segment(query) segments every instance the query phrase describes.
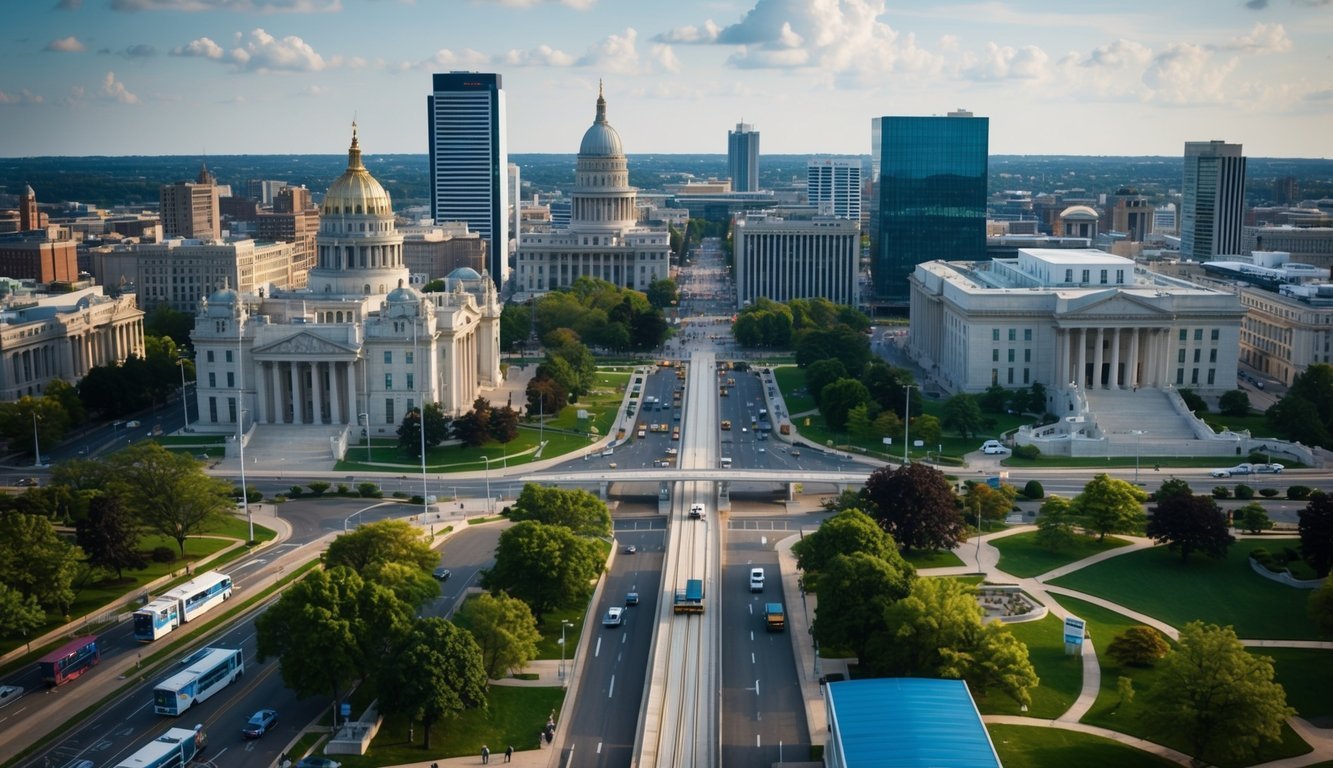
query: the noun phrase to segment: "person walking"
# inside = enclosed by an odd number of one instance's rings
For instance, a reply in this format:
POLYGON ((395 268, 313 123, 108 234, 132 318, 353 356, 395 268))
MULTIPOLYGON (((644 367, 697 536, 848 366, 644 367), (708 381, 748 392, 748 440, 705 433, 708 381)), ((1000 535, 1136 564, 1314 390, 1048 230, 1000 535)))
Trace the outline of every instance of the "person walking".
POLYGON ((487 746, 483 745, 481 752, 482 764, 488 764, 489 760, 490 752, 487 746))
POLYGON ((510 744, 505 751, 505 758, 504 762, 507 763, 511 762, 514 751, 514 747, 510 744))

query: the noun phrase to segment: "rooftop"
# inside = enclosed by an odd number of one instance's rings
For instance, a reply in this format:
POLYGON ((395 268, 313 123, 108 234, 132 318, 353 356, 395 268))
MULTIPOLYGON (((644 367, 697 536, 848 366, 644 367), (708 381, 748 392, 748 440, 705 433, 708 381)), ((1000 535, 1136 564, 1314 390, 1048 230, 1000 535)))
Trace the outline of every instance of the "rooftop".
POLYGON ((1001 764, 965 683, 959 680, 912 678, 890 678, 844 681, 827 684, 828 706, 848 768, 932 768, 939 765, 957 768, 1000 768, 1001 764))

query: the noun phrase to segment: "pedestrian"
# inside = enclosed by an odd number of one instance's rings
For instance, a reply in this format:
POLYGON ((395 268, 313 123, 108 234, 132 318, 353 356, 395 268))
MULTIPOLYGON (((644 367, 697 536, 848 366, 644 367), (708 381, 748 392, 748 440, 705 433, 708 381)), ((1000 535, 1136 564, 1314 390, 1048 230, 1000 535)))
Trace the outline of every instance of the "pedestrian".
POLYGON ((540 750, 543 746, 545 735, 543 731, 539 731, 538 738, 538 742, 539 748, 540 750))
POLYGON ((508 763, 512 761, 512 757, 514 752, 514 747, 510 744, 505 751, 505 758, 504 762, 508 763))
POLYGON ((482 764, 488 764, 490 752, 487 746, 483 745, 481 752, 482 764))
POLYGON ((545 733, 545 738, 548 745, 553 743, 554 735, 554 730, 550 730, 545 733))

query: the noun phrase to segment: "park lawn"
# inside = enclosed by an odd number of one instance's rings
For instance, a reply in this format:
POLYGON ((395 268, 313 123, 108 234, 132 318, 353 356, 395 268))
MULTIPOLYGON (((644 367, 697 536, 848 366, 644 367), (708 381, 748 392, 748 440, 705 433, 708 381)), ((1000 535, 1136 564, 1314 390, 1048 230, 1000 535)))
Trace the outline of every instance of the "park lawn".
MULTIPOLYGON (((1307 592, 1277 584, 1252 572, 1248 563, 1248 552, 1253 548, 1244 542, 1231 546, 1224 561, 1195 555, 1187 564, 1164 547, 1141 550, 1107 560, 1054 580, 1053 584, 1099 596, 1178 627, 1194 620, 1233 626, 1241 639, 1315 639, 1315 629, 1306 616, 1307 592)), ((1295 539, 1274 539, 1270 546, 1295 545, 1295 539)))
POLYGON ((154 437, 153 441, 165 447, 182 446, 224 446, 228 440, 227 435, 194 434, 188 435, 166 435, 154 437))
POLYGON ((1035 530, 991 540, 991 544, 1000 551, 1001 556, 998 566, 1005 573, 1021 578, 1029 578, 1108 550, 1129 545, 1128 541, 1111 536, 1099 541, 1094 537, 1081 537, 1068 547, 1053 551, 1038 544, 1035 530))
POLYGON ((987 729, 997 753, 1006 768, 1066 768, 1073 765, 1082 768, 1123 768, 1130 765, 1139 768, 1163 768, 1177 764, 1158 756, 1100 736, 1055 728, 1001 724, 987 724, 987 729))
POLYGON ((1006 625, 1013 635, 1027 646, 1030 660, 1040 680, 1039 686, 1031 691, 1031 703, 1027 712, 1022 712, 1017 702, 998 690, 993 690, 983 697, 977 697, 977 705, 980 712, 986 714, 1023 715, 1043 719, 1054 719, 1067 710, 1076 700, 1082 685, 1082 665, 1078 657, 1064 655, 1061 629, 1064 622, 1052 613, 1038 621, 1011 623, 1006 625))
POLYGON ((964 564, 951 550, 933 550, 931 551, 915 551, 901 555, 906 561, 918 570, 933 568, 956 567, 964 564))
POLYGON ((817 409, 814 400, 804 389, 805 383, 804 370, 794 366, 782 366, 773 368, 774 377, 782 394, 790 418, 792 414, 797 414, 817 409), (799 395, 795 390, 801 389, 799 395))
POLYGON ((1324 728, 1333 725, 1333 699, 1328 694, 1333 688, 1333 651, 1321 649, 1287 648, 1249 648, 1250 652, 1259 655, 1266 655, 1274 659, 1275 679, 1286 689, 1288 704, 1297 710, 1298 715, 1304 719, 1319 722, 1324 728))
MULTIPOLYGON (((534 425, 520 424, 517 437, 509 443, 502 445, 493 441, 478 447, 466 447, 458 445, 438 446, 427 451, 426 470, 431 473, 485 472, 487 465, 482 456, 488 457, 491 469, 520 465, 564 454, 587 446, 590 440, 585 433, 573 433, 551 429, 540 430, 534 425), (547 443, 539 458, 532 451, 543 439, 547 443)), ((360 460, 365 454, 365 446, 350 446, 344 459, 336 464, 335 471, 364 472, 411 470, 420 471, 420 460, 400 450, 395 441, 375 440, 371 447, 372 464, 360 460)))
POLYGON ((338 755, 334 757, 346 768, 371 768, 463 756, 477 757, 483 744, 489 746, 494 760, 501 763, 506 745, 513 745, 517 751, 536 749, 538 735, 544 727, 551 711, 559 712, 563 704, 565 689, 557 687, 492 686, 488 690, 488 707, 484 710, 467 710, 457 717, 435 724, 431 729, 431 750, 423 750, 420 723, 415 724, 413 738, 409 744, 407 721, 400 716, 386 716, 383 725, 366 755, 338 755))
POLYGON ((1202 418, 1210 427, 1219 432, 1225 429, 1236 431, 1249 430, 1254 439, 1272 438, 1286 439, 1286 435, 1279 429, 1272 425, 1265 414, 1252 411, 1247 415, 1242 417, 1225 415, 1211 412, 1202 414, 1202 418))

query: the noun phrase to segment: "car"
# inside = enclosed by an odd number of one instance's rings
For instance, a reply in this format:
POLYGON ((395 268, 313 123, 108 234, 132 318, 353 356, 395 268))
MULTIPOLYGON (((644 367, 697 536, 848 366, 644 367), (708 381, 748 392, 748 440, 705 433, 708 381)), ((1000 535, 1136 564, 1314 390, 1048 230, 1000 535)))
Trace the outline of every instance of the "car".
POLYGON ((434 578, 442 582, 446 581, 451 577, 451 572, 448 568, 442 567, 438 567, 434 569, 433 574, 434 578))
POLYGON ((278 716, 277 711, 270 709, 262 709, 253 714, 242 730, 242 735, 248 739, 257 739, 266 734, 273 726, 278 716))
POLYGON ((623 551, 626 554, 634 554, 638 551, 636 545, 629 544, 624 547, 623 551))
POLYGON ((1281 473, 1285 468, 1284 464, 1276 463, 1261 463, 1259 464, 1255 464, 1253 468, 1255 472, 1262 473, 1281 473))
POLYGON ((141 427, 141 422, 137 420, 132 420, 125 423, 125 426, 129 429, 133 429, 141 427))
POLYGON ((615 462, 610 462, 608 466, 610 470, 611 469, 614 470, 618 468, 618 464, 615 462))
POLYGON ((16 700, 21 697, 25 689, 19 686, 5 685, 0 687, 0 708, 16 700))
POLYGON ((1009 451, 997 440, 988 440, 983 443, 980 450, 985 454, 991 455, 1007 453, 1009 451))
POLYGON ((666 455, 673 456, 678 455, 679 451, 676 447, 670 446, 665 450, 666 455))
POLYGON ((307 756, 298 761, 293 768, 341 768, 341 763, 325 757, 307 756))
POLYGON ((702 519, 705 515, 705 506, 701 503, 695 503, 691 505, 688 513, 690 518, 695 519, 702 519))
POLYGON ((631 591, 626 594, 625 601, 625 606, 635 606, 639 605, 640 601, 639 593, 631 591))
POLYGON ((1210 471, 1210 476, 1216 478, 1226 478, 1231 476, 1232 472, 1228 469, 1217 468, 1210 471))
POLYGON ((36 477, 21 477, 16 481, 15 485, 21 487, 36 487, 40 484, 36 477))
POLYGON ((749 588, 751 592, 762 592, 764 588, 765 575, 763 567, 755 567, 750 570, 749 588))
POLYGON ((761 446, 757 448, 757 452, 760 453, 766 453, 766 448, 762 446, 761 446))
POLYGON ((623 621, 624 608, 619 606, 614 606, 609 608, 602 621, 603 626, 610 627, 616 627, 621 625, 623 621))
POLYGON ((790 450, 790 455, 794 457, 800 457, 800 451, 794 448, 790 450))

